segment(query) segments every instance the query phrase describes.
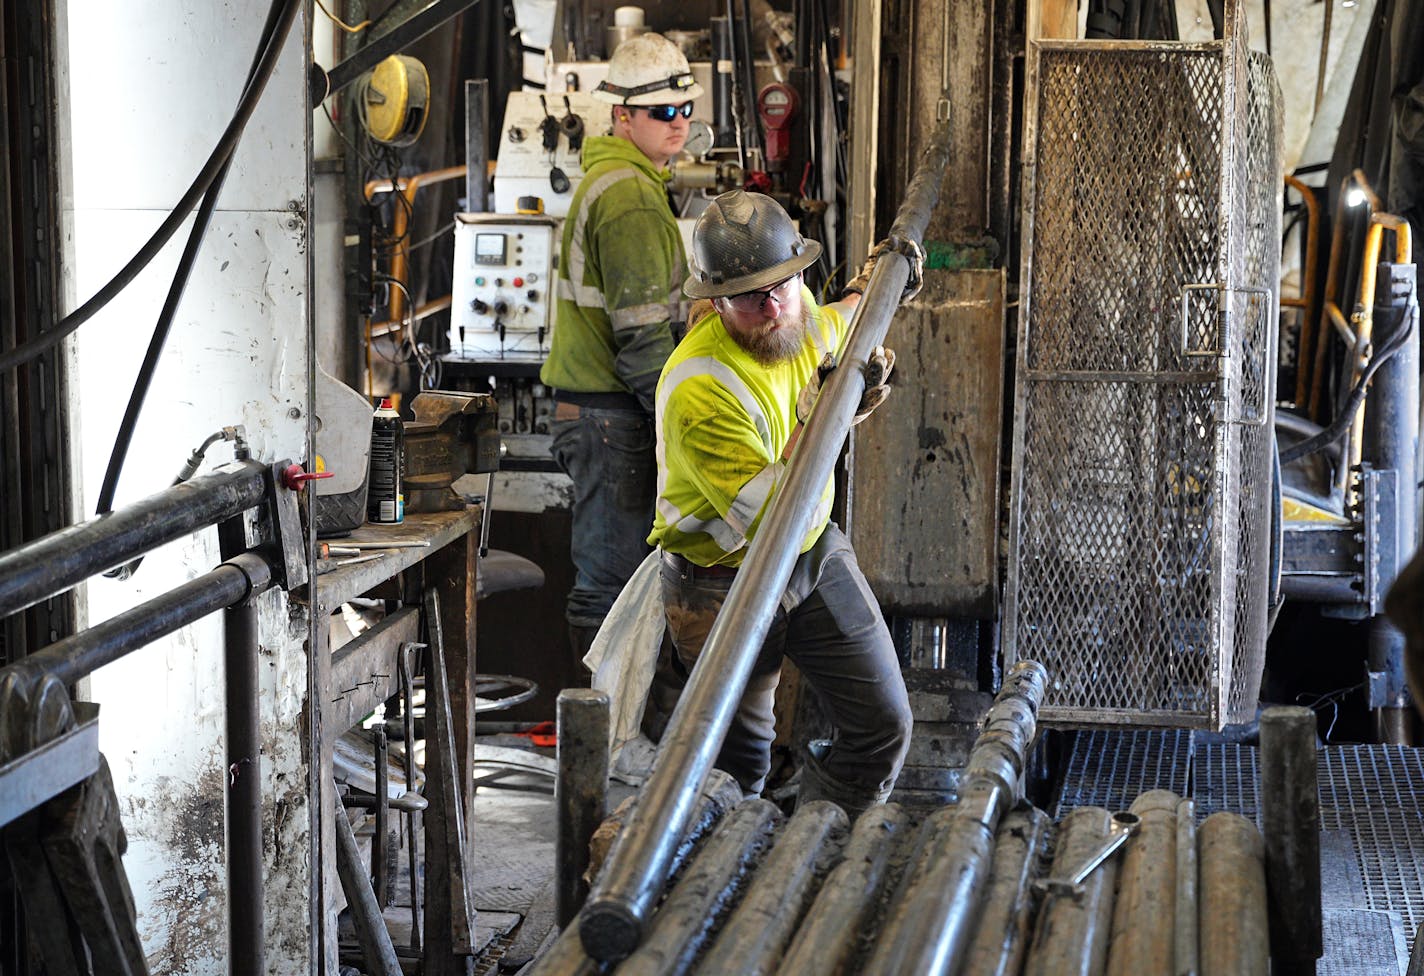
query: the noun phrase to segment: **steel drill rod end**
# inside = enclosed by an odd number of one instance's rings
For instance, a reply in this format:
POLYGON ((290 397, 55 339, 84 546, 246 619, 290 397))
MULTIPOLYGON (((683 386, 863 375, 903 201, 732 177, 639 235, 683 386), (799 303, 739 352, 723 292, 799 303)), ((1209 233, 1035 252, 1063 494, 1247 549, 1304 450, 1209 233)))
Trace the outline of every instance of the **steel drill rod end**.
POLYGON ((604 963, 621 961, 630 955, 641 943, 644 933, 643 922, 630 904, 623 899, 610 895, 600 895, 589 900, 578 921, 580 940, 589 956, 604 963))

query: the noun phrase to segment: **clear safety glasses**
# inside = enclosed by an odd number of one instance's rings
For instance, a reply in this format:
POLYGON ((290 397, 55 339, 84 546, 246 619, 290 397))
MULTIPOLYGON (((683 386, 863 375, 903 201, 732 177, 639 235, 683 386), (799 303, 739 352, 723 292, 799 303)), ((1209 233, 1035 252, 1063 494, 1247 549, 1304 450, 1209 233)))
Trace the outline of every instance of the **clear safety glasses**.
POLYGON ((752 291, 732 296, 726 299, 733 308, 744 314, 764 313, 768 300, 773 300, 779 305, 784 306, 790 299, 793 293, 798 290, 801 282, 802 274, 798 273, 766 290, 752 291))

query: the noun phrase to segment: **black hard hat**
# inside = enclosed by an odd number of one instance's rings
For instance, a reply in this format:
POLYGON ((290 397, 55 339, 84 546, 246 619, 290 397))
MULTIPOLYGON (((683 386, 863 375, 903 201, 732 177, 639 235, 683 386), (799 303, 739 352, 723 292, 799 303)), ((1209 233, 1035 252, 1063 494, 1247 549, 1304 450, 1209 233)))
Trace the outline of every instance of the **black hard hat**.
POLYGON ((684 283, 684 293, 693 298, 725 297, 766 288, 788 278, 813 264, 821 254, 821 244, 803 238, 786 212, 773 198, 759 193, 734 190, 717 196, 699 218, 693 232, 689 276, 684 283))

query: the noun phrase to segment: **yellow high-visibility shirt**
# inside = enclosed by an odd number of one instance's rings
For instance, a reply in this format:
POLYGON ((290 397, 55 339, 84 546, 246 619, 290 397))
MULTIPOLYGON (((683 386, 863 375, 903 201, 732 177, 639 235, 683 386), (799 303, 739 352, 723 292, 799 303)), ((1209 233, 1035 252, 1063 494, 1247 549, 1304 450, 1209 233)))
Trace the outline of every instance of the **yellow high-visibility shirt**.
MULTIPOLYGON (((828 351, 838 353, 849 323, 834 309, 817 307, 809 289, 802 287, 802 300, 811 315, 803 348, 796 356, 768 368, 735 343, 715 311, 694 323, 665 366, 657 387, 656 412, 658 488, 654 525, 647 542, 702 566, 739 566, 774 487, 785 471, 780 456, 796 425, 796 398, 828 351)), ((806 552, 816 543, 828 521, 833 497, 833 478, 828 480, 800 552, 806 552)))

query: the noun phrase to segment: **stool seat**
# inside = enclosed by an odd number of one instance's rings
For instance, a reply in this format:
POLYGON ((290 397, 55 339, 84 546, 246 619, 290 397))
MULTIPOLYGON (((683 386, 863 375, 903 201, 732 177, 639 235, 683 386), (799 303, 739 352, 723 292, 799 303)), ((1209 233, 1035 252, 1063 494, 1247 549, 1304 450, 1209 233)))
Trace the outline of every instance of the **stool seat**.
POLYGON ((491 549, 480 560, 477 575, 476 598, 481 599, 500 592, 542 587, 545 581, 545 574, 537 564, 527 558, 504 550, 491 549))

